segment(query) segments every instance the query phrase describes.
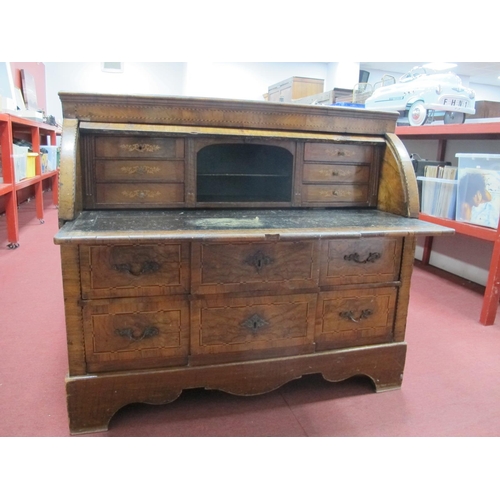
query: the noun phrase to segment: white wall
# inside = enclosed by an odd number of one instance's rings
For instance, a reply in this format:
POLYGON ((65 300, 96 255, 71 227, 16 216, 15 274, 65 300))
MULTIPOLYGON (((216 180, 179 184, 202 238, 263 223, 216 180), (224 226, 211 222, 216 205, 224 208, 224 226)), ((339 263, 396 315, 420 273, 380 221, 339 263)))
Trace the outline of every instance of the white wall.
POLYGON ((184 90, 184 96, 210 97, 238 99, 263 100, 263 95, 268 92, 268 87, 293 76, 326 79, 327 63, 272 62, 223 63, 217 62, 188 62, 186 66, 186 84, 184 90))
POLYGON ((297 76, 326 79, 327 63, 276 62, 252 63, 185 62, 124 63, 124 71, 120 73, 102 72, 100 62, 46 62, 47 113, 55 116, 58 121, 62 124, 62 111, 58 94, 61 91, 129 94, 177 95, 239 99, 262 100, 269 86, 293 76, 297 76))
POLYGON ((143 63, 125 62, 122 73, 114 73, 102 71, 100 62, 45 62, 47 102, 47 113, 55 116, 59 123, 62 123, 62 110, 58 95, 59 91, 122 94, 171 95, 182 95, 185 84, 185 63, 143 63))

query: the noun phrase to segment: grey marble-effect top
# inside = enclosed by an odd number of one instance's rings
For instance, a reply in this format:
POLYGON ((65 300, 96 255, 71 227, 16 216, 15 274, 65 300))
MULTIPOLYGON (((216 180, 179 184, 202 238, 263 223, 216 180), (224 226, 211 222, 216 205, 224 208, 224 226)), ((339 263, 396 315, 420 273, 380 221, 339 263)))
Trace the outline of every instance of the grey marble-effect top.
POLYGON ((386 234, 409 234, 428 235, 451 234, 454 230, 415 219, 403 217, 372 209, 220 209, 194 210, 184 209, 182 210, 136 210, 132 211, 118 210, 82 212, 75 220, 66 223, 55 237, 55 243, 66 243, 93 240, 156 239, 231 238, 258 238, 338 237, 386 234))

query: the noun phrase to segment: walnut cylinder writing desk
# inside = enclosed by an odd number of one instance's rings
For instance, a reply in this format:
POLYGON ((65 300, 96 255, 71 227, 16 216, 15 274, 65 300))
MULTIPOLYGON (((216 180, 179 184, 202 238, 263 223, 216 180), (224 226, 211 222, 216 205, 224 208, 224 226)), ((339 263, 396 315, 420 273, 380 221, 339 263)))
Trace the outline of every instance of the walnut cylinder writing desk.
POLYGON ((140 402, 158 404, 173 401, 187 388, 217 389, 237 395, 261 395, 305 374, 320 373, 331 382, 357 375, 368 375, 378 392, 401 387, 406 354, 405 331, 416 236, 438 235, 452 230, 418 220, 418 194, 412 164, 402 143, 394 134, 397 115, 360 109, 217 99, 60 93, 64 117, 60 168, 59 231, 55 238, 61 252, 69 364, 66 386, 71 433, 103 431, 116 411, 127 404, 140 402))

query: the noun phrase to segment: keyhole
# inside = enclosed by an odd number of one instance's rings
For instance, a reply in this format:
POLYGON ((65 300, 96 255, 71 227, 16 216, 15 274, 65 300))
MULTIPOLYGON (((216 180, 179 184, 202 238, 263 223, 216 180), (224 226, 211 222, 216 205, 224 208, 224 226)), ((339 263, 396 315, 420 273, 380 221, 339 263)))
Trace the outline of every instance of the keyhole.
POLYGON ((257 265, 258 269, 261 269, 262 265, 262 261, 260 258, 257 262, 257 265))

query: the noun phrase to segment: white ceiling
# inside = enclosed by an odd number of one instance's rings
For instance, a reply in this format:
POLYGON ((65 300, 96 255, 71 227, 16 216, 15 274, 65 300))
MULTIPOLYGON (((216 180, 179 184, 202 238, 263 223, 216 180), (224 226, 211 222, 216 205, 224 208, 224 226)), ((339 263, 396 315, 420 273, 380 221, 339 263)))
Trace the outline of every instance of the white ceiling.
MULTIPOLYGON (((452 71, 462 77, 468 77, 470 83, 499 86, 500 88, 500 62, 458 62, 456 67, 452 71)), ((367 71, 374 70, 378 70, 389 74, 394 73, 400 74, 408 71, 415 66, 421 66, 427 62, 360 62, 360 68, 367 71)))

